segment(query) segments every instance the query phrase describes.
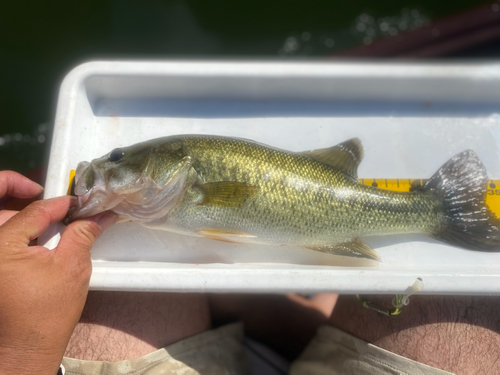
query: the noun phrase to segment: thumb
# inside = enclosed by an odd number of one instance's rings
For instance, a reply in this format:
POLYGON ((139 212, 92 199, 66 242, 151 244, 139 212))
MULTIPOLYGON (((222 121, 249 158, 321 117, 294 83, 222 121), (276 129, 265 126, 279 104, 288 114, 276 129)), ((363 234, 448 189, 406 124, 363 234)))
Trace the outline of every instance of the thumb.
POLYGON ((97 239, 99 238, 103 231, 115 224, 118 218, 118 215, 112 212, 104 212, 93 217, 85 219, 77 220, 68 225, 62 234, 61 239, 56 249, 57 252, 62 253, 72 253, 84 251, 90 251, 97 239))

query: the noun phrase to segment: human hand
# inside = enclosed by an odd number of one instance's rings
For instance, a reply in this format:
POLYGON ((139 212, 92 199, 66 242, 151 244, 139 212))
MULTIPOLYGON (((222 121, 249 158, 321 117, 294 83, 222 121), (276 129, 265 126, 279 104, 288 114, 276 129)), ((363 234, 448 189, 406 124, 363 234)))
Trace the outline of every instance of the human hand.
POLYGON ((0 203, 0 226, 19 211, 19 206, 25 208, 27 204, 42 193, 43 189, 41 186, 27 178, 13 171, 0 171, 0 199, 2 199, 0 203), (11 198, 22 198, 16 200, 11 198), (16 210, 12 210, 14 206, 16 210))
MULTIPOLYGON (((76 221, 67 226, 58 245, 53 251, 41 246, 30 246, 30 242, 44 232, 50 224, 62 220, 71 206, 76 203, 73 197, 65 196, 56 198, 34 202, 18 213, 4 211, 0 213, 0 358, 3 374, 56 374, 68 341, 80 317, 87 295, 91 269, 90 250, 96 240, 104 230, 116 222, 117 216, 111 213, 103 213, 91 218, 76 221)), ((40 186, 14 172, 0 172, 0 198, 7 194, 25 199, 37 195, 43 190, 40 186)))

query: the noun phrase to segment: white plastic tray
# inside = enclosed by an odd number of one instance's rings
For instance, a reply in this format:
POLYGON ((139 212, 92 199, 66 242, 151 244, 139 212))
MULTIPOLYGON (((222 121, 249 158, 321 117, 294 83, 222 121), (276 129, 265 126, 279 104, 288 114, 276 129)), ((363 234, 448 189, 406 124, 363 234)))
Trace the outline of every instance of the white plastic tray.
MULTIPOLYGON (((67 76, 61 87, 45 193, 46 198, 65 194, 70 170, 75 168, 78 162, 99 157, 114 148, 161 136, 186 133, 214 134, 248 138, 280 148, 296 151, 327 147, 357 136, 365 146, 365 157, 359 169, 359 178, 428 178, 452 156, 466 149, 475 149, 493 178, 500 176, 500 63, 454 64, 355 63, 207 62, 171 61, 167 62, 94 62, 79 66, 67 76)), ((381 254, 383 262, 376 267, 338 267, 336 257, 307 250, 231 244, 210 240, 152 231, 132 223, 116 224, 100 238, 93 251, 94 268, 91 284, 92 289, 119 290, 301 292, 334 291, 344 293, 401 293, 420 276, 426 284, 422 293, 485 294, 500 294, 500 253, 481 253, 454 248, 420 236, 403 236, 365 239, 381 254)), ((62 225, 58 224, 47 231, 40 241, 50 247, 56 246, 62 225)))

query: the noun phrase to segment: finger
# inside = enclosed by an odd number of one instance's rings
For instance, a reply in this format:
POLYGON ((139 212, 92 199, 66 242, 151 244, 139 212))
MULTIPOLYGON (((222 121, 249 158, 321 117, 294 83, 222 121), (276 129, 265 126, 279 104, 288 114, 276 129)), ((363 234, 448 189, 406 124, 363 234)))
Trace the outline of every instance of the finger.
POLYGON ((16 172, 10 171, 0 171, 0 198, 7 195, 12 196, 19 198, 30 198, 34 197, 38 195, 43 191, 43 187, 27 178, 16 172))
POLYGON ((44 200, 34 202, 17 214, 12 217, 0 227, 1 231, 0 237, 2 241, 28 245, 30 241, 34 239, 44 232, 51 223, 61 221, 65 216, 68 210, 76 201, 75 197, 65 196, 44 200))
POLYGON ((2 210, 4 211, 0 211, 0 225, 4 224, 7 221, 16 214, 18 213, 18 211, 10 210, 2 210))
POLYGON ((86 252, 90 251, 96 241, 100 236, 104 230, 115 224, 118 219, 118 215, 111 212, 105 212, 90 218, 77 220, 68 225, 62 234, 61 239, 56 249, 60 253, 64 253, 75 254, 75 252, 85 251, 86 252))

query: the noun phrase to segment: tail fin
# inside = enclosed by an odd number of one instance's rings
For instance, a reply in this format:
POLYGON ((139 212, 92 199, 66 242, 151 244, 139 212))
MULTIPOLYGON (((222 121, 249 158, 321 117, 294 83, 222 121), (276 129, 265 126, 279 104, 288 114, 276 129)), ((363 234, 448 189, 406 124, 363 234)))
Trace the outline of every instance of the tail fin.
POLYGON ((421 189, 435 192, 442 200, 445 213, 445 223, 432 234, 434 238, 452 245, 472 250, 491 252, 500 251, 500 221, 488 208, 485 203, 487 184, 487 174, 485 168, 473 150, 467 150, 453 157, 436 173, 427 182, 421 189))

